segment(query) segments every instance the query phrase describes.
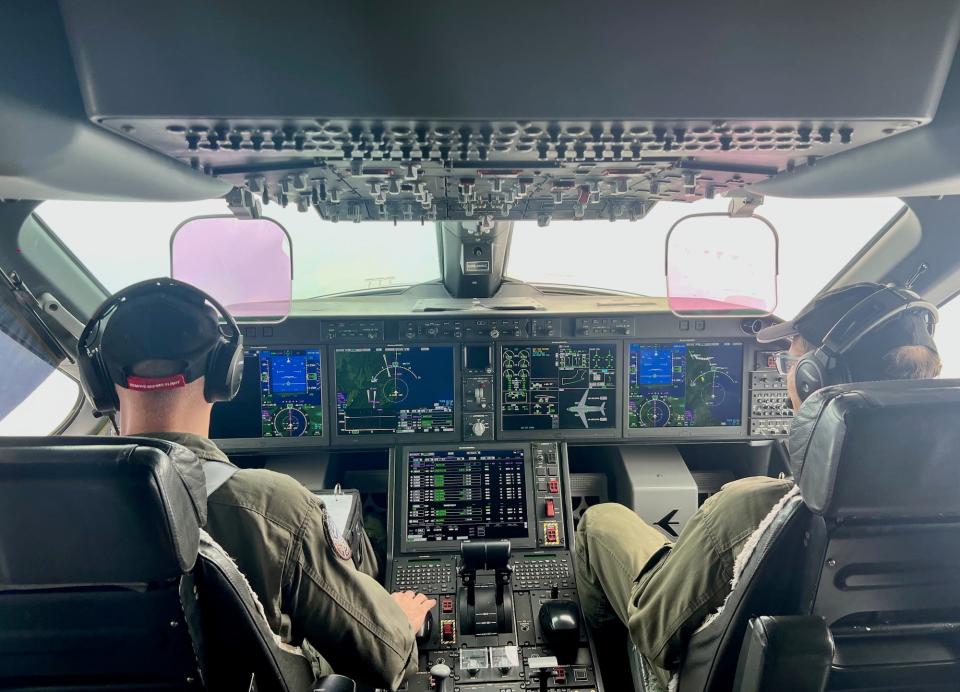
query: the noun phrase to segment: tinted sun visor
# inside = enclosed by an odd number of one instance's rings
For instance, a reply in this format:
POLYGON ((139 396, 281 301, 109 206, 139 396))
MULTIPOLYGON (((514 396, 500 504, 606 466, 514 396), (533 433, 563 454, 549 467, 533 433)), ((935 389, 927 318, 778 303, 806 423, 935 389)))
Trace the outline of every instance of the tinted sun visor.
POLYGON ((171 277, 194 285, 217 299, 240 321, 280 321, 289 314, 292 300, 292 245, 288 232, 271 219, 238 219, 232 216, 193 217, 177 227, 171 239, 171 277))
POLYGON ((778 235, 770 222, 759 216, 735 217, 724 213, 691 214, 676 222, 666 236, 666 272, 668 303, 673 313, 683 316, 761 316, 771 314, 777 305, 778 235))

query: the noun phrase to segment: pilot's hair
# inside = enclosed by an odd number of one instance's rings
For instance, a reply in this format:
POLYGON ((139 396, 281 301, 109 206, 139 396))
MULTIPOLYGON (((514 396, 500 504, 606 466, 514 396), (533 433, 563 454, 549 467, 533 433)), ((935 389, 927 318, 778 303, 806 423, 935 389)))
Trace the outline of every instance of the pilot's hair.
MULTIPOLYGON (((929 348, 923 345, 914 344, 898 346, 886 353, 879 362, 879 366, 865 368, 861 367, 854 374, 856 380, 864 381, 930 379, 937 377, 940 373, 942 365, 939 355, 929 348)), ((799 341, 804 352, 810 351, 816 348, 801 336, 797 335, 793 338, 795 342, 799 341)))

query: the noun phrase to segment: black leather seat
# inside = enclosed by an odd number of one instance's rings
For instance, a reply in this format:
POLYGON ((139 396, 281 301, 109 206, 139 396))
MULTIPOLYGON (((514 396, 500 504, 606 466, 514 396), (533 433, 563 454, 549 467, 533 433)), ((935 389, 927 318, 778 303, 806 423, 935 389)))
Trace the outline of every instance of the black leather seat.
POLYGON ((207 515, 203 470, 193 453, 175 444, 136 438, 0 438, 0 688, 59 690, 147 689, 152 690, 250 690, 253 678, 259 691, 300 692, 311 689, 314 678, 305 658, 282 648, 267 626, 258 603, 231 559, 201 529, 207 515))
MULTIPOLYGON (((794 619, 776 616, 803 616, 810 652, 818 652, 824 670, 817 670, 815 654, 780 680, 791 679, 791 690, 822 689, 824 681, 831 690, 932 690, 960 688, 960 380, 856 383, 827 388, 813 395, 799 410, 789 441, 790 465, 799 490, 787 498, 740 566, 734 590, 720 614, 692 636, 679 676, 679 692, 728 690, 759 673, 743 670, 764 657, 741 655, 742 642, 771 641, 767 634, 756 635, 765 627, 762 615, 789 628, 794 619), (819 635, 810 622, 823 624, 819 635)), ((774 689, 760 684, 749 689, 774 689)), ((765 666, 777 658, 768 655, 765 666)))

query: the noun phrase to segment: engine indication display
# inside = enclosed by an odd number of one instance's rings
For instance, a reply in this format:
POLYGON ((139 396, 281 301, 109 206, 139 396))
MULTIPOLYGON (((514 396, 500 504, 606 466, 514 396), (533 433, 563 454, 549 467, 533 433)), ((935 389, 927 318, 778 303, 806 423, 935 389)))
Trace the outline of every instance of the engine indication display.
POLYGON ((616 427, 617 381, 616 345, 601 343, 554 343, 556 344, 504 346, 502 353, 502 391, 501 418, 503 431, 568 430, 572 431, 606 429, 616 427))
POLYGON ((523 449, 469 449, 461 450, 409 451, 407 459, 407 515, 406 538, 411 543, 454 541, 477 539, 515 539, 527 537, 529 533, 527 511, 525 457, 523 449))
POLYGON ((670 427, 703 427, 738 426, 742 425, 742 392, 743 344, 728 342, 705 343, 679 342, 675 343, 632 343, 629 347, 629 397, 628 428, 635 429, 670 427))
POLYGON ((286 437, 321 436, 323 432, 320 367, 321 361, 319 350, 286 350, 258 350, 261 411, 261 436, 266 437, 286 437))
POLYGON ((366 348, 337 348, 335 356, 338 435, 429 433, 454 432, 454 350, 452 346, 390 346, 366 348))

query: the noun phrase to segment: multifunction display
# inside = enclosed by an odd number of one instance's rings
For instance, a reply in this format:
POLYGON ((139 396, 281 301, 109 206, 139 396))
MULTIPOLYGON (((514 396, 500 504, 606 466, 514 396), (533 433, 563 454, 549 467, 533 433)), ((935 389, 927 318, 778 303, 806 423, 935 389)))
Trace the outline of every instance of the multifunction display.
POLYGON ((335 367, 337 426, 337 435, 397 434, 414 433, 454 433, 454 350, 452 346, 389 346, 366 348, 337 348, 335 354, 335 367))
POLYGON ((454 541, 477 539, 520 539, 529 536, 527 509, 525 458, 523 449, 454 450, 411 451, 407 453, 407 472, 406 476, 407 510, 406 539, 412 543, 454 541))
POLYGON ((674 343, 633 343, 629 345, 629 399, 628 428, 741 426, 742 422, 742 398, 743 344, 730 342, 710 343, 678 342, 674 343))
POLYGON ((278 349, 274 350, 249 350, 245 352, 244 374, 238 394, 231 402, 221 402, 214 406, 211 423, 211 436, 216 439, 243 438, 304 437, 319 437, 323 435, 323 415, 321 359, 320 349, 278 349))
POLYGON ((502 351, 502 394, 501 415, 503 431, 567 430, 578 431, 615 428, 617 421, 617 345, 601 343, 556 343, 540 345, 506 345, 502 351))

